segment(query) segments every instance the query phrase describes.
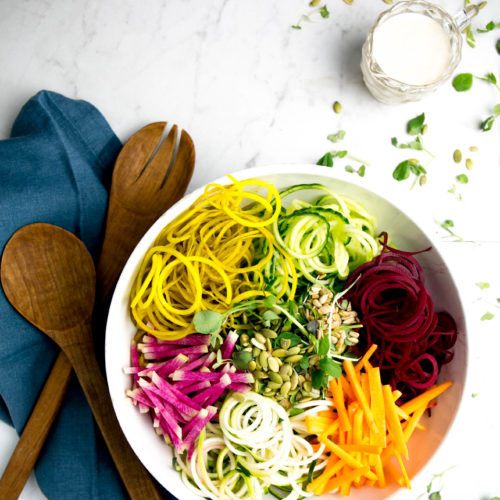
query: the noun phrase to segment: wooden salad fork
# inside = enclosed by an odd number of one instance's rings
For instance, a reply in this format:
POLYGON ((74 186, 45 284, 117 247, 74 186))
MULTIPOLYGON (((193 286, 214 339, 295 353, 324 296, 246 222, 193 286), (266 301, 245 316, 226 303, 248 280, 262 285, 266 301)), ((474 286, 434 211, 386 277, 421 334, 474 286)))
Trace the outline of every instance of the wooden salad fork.
MULTIPOLYGON (((167 123, 162 121, 146 125, 129 139, 121 151, 114 166, 104 240, 97 268, 97 295, 99 305, 104 303, 134 247, 156 219, 184 195, 194 171, 195 151, 193 140, 183 129, 177 146, 178 127, 174 125, 162 143, 167 123)), ((8 464, 0 480, 0 500, 10 500, 18 498, 35 464, 44 442, 60 406, 70 379, 72 368, 67 356, 61 351, 49 375, 8 464)))

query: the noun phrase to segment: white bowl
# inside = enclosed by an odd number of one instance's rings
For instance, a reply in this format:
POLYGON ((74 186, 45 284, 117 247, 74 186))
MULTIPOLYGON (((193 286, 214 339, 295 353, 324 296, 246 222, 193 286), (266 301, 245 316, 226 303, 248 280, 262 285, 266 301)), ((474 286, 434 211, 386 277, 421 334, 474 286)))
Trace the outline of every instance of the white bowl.
MULTIPOLYGON (((424 220, 417 222, 421 208, 412 207, 408 199, 396 199, 395 192, 387 193, 362 186, 367 181, 353 175, 313 165, 274 165, 243 170, 232 174, 237 180, 256 178, 272 183, 279 189, 301 183, 321 183, 341 194, 349 196, 363 204, 378 220, 378 231, 387 230, 399 248, 406 250, 419 250, 432 245, 432 251, 418 255, 418 259, 424 270, 426 281, 437 310, 446 310, 455 318, 460 335, 454 349, 455 355, 453 361, 442 368, 439 381, 451 380, 454 384, 439 399, 439 403, 428 420, 426 433, 421 431, 409 443, 410 461, 407 468, 411 478, 431 459, 448 435, 461 403, 467 372, 467 338, 465 317, 461 299, 453 278, 439 250, 439 243, 433 240, 424 220)), ((129 295, 133 280, 143 257, 162 228, 191 205, 203 191, 203 186, 178 202, 157 220, 137 246, 128 261, 117 284, 110 307, 106 332, 105 354, 107 379, 114 408, 119 422, 125 435, 136 454, 155 479, 180 500, 200 500, 181 483, 180 474, 173 469, 171 448, 154 432, 149 415, 140 414, 136 408, 128 404, 125 397, 125 391, 130 388, 131 378, 123 373, 123 368, 130 365, 130 342, 136 331, 129 314, 129 295)), ((407 498, 408 490, 389 487, 385 489, 365 488, 351 490, 350 498, 356 499, 407 498)), ((223 184, 230 183, 226 177, 214 181, 223 184)))

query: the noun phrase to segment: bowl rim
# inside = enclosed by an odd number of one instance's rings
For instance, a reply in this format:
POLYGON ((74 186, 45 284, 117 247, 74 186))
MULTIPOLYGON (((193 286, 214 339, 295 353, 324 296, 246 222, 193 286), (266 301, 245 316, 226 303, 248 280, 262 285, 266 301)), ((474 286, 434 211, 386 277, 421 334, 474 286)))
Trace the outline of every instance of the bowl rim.
MULTIPOLYGON (((272 175, 287 175, 291 174, 324 177, 350 184, 372 193, 390 203, 413 222, 427 237, 445 265, 458 300, 463 324, 464 359, 465 361, 462 391, 453 417, 441 440, 431 456, 412 478, 413 482, 432 467, 443 447, 457 431, 463 410, 465 395, 470 382, 468 373, 470 364, 470 350, 468 346, 469 322, 464 297, 455 274, 457 272, 446 264, 446 250, 434 235, 431 225, 432 218, 428 205, 422 206, 409 196, 407 191, 390 189, 381 183, 371 186, 368 177, 362 178, 340 170, 332 171, 326 167, 307 163, 273 163, 235 171, 208 182, 190 192, 178 201, 158 218, 146 232, 134 249, 126 263, 115 286, 110 304, 105 331, 105 359, 106 379, 111 396, 114 411, 121 428, 134 451, 137 453, 127 436, 127 432, 121 407, 117 405, 115 398, 116 392, 114 388, 116 384, 110 369, 110 358, 112 350, 109 345, 110 339, 108 332, 113 326, 113 311, 120 307, 119 302, 124 290, 128 287, 136 266, 135 262, 144 255, 154 239, 163 227, 185 210, 201 195, 208 184, 226 184, 230 182, 229 175, 238 180, 244 180, 272 175)), ((394 498, 403 490, 400 488, 385 498, 394 498)), ((175 495, 175 491, 170 492, 175 495)))

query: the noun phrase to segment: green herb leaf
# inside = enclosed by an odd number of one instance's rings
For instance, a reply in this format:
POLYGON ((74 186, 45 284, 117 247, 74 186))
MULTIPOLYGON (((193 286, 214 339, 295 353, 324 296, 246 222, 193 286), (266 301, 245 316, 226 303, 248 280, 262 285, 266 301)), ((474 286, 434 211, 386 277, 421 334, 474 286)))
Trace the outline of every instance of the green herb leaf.
POLYGON ((420 134, 424 125, 425 117, 425 113, 423 113, 410 120, 407 124, 407 130, 408 134, 412 135, 416 135, 420 134))
POLYGON ((496 44, 496 49, 498 54, 500 54, 500 39, 499 39, 496 44))
POLYGON ((317 389, 321 389, 327 385, 328 381, 326 374, 321 370, 315 370, 312 374, 312 382, 313 388, 317 389))
POLYGON ((326 355, 329 352, 330 348, 330 342, 329 337, 325 335, 319 342, 318 349, 318 354, 322 356, 326 355))
POLYGON ((289 416, 292 417, 298 415, 302 413, 304 413, 305 410, 304 409, 296 408, 291 408, 291 410, 289 412, 289 416))
POLYGON ((487 312, 479 319, 482 321, 492 320, 494 318, 494 314, 490 313, 492 312, 487 312))
POLYGON ((268 308, 272 308, 275 304, 277 300, 277 297, 273 295, 268 295, 263 301, 263 303, 264 307, 268 308))
POLYGON ((346 171, 350 173, 354 173, 355 170, 354 169, 351 165, 346 165, 345 167, 345 171, 346 171))
POLYGON ((280 319, 280 316, 273 311, 271 310, 266 310, 262 315, 262 319, 265 321, 271 321, 280 319))
POLYGON ((287 339, 291 340, 290 347, 293 347, 299 344, 299 343, 303 342, 303 339, 299 336, 291 332, 281 332, 279 336, 277 337, 276 342, 278 342, 282 339, 287 339))
POLYGON ((320 369, 332 377, 339 378, 342 374, 342 367, 339 363, 334 361, 330 358, 322 358, 319 362, 320 369))
POLYGON ((491 21, 487 23, 484 29, 478 28, 477 31, 479 33, 486 33, 492 31, 496 28, 498 28, 500 27, 500 23, 496 23, 493 21, 491 21))
POLYGON ((249 362, 252 360, 252 353, 247 351, 235 351, 232 355, 233 364, 239 369, 243 370, 247 370, 249 362))
POLYGON ((495 105, 493 109, 493 111, 496 116, 500 115, 500 103, 496 105, 495 105))
POLYGON ((484 282, 478 282, 477 281, 476 286, 482 290, 486 289, 490 287, 490 283, 484 282))
POLYGON ((294 29, 300 30, 303 28, 299 25, 292 25, 291 27, 294 29))
POLYGON ((333 158, 331 153, 329 152, 328 152, 317 161, 317 165, 320 165, 329 167, 333 167, 333 158))
POLYGON ((467 184, 468 182, 468 178, 466 174, 460 174, 456 176, 457 181, 463 184, 467 184))
POLYGON ((430 493, 429 498, 429 500, 441 500, 441 495, 439 491, 434 492, 430 493))
POLYGON ((334 157, 343 158, 348 154, 348 151, 344 150, 342 150, 338 151, 332 152, 332 154, 334 157))
POLYGON ((366 166, 363 164, 358 170, 358 174, 360 177, 364 177, 366 169, 366 166))
POLYGON ((319 12, 323 18, 328 18, 330 16, 330 12, 328 10, 327 6, 325 5, 321 7, 319 12))
POLYGON ((406 160, 402 162, 398 164, 398 165, 394 170, 392 175, 395 180, 400 181, 404 180, 409 178, 410 172, 410 165, 409 160, 406 160))
POLYGON ((327 138, 330 141, 334 143, 336 143, 344 139, 346 134, 345 130, 339 130, 337 133, 328 135, 327 138))
POLYGON ((458 75, 453 79, 452 84, 456 91, 459 92, 468 91, 472 87, 473 81, 473 75, 470 73, 463 73, 458 75))
POLYGON ((193 321, 195 328, 198 333, 209 334, 213 334, 217 333, 221 330, 224 319, 224 316, 216 311, 205 310, 199 312, 194 316, 193 321))
POLYGON ((487 118, 482 122, 480 127, 483 131, 487 131, 491 130, 492 127, 496 118, 495 114, 487 118))
POLYGON ((299 365, 302 370, 305 370, 309 368, 309 357, 304 357, 300 360, 299 365))

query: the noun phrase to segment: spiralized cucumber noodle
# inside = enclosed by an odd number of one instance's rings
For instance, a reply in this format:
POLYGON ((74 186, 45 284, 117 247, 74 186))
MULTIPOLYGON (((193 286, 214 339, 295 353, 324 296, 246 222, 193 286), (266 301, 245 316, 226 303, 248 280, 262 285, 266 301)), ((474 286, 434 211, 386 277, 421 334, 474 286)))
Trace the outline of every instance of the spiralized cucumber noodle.
POLYGON ((308 434, 305 424, 305 416, 329 409, 331 402, 321 400, 302 403, 295 406, 304 412, 290 419, 287 413, 276 401, 253 392, 243 394, 230 394, 226 399, 220 411, 219 424, 208 424, 199 441, 197 451, 188 463, 185 455, 176 454, 176 459, 181 471, 182 479, 187 488, 199 495, 216 500, 221 498, 236 499, 249 498, 253 500, 260 500, 269 486, 283 487, 285 491, 291 491, 286 498, 291 500, 312 495, 302 487, 312 463, 315 472, 323 469, 326 465, 325 445, 318 445, 316 451, 306 438, 308 434))
POLYGON ((308 202, 295 198, 290 205, 273 223, 273 233, 279 246, 292 257, 299 274, 312 282, 318 282, 318 275, 335 275, 342 279, 347 278, 349 272, 364 263, 369 261, 380 252, 380 246, 375 237, 376 220, 364 207, 347 197, 339 195, 324 185, 318 184, 300 184, 280 192, 282 200, 291 194, 306 190, 321 191, 322 195, 314 201, 308 202))

